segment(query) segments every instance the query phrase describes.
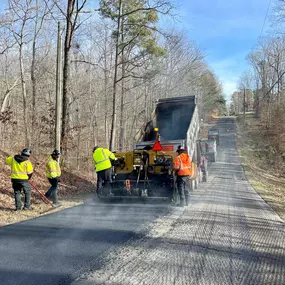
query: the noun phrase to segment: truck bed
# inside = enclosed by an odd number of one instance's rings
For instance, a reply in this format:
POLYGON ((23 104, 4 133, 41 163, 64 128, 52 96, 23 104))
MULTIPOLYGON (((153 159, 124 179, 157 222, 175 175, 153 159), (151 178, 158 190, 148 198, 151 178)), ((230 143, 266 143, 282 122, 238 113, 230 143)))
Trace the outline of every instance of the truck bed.
POLYGON ((156 109, 156 120, 160 135, 162 140, 174 140, 185 139, 195 108, 195 96, 188 96, 186 97, 181 97, 169 99, 162 99, 158 101, 156 109))

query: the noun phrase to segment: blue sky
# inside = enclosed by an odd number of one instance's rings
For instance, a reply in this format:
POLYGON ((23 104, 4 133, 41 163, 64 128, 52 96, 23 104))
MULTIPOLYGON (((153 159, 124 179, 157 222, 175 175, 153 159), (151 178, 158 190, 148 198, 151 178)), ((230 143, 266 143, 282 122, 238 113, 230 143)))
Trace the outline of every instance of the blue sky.
MULTIPOLYGON (((248 66, 246 56, 256 45, 261 32, 268 6, 270 0, 171 0, 177 5, 178 9, 177 14, 180 15, 176 24, 177 28, 181 30, 186 31, 190 39, 195 41, 201 48, 207 56, 206 60, 219 79, 223 84, 226 98, 230 98, 232 92, 236 89, 236 85, 239 77, 248 66)), ((0 0, 0 11, 7 6, 8 0, 0 0)), ((269 25, 269 14, 264 28, 263 35, 265 34, 269 25)), ((97 4, 97 0, 89 0, 91 5, 97 4)), ((271 8, 276 1, 277 0, 271 0, 271 8)))
MULTIPOLYGON (((177 0, 180 6, 179 11, 181 15, 180 23, 177 23, 177 26, 187 31, 189 38, 197 42, 206 54, 208 63, 223 84, 226 98, 230 97, 231 93, 235 90, 238 79, 241 74, 247 67, 246 55, 256 46, 258 39, 260 35, 269 3, 269 0, 177 0)), ((269 25, 269 13, 263 33, 264 36, 269 25)), ((274 0, 272 0, 271 7, 274 5, 274 0)))
POLYGON ((0 0, 0 12, 3 12, 4 9, 7 8, 8 4, 8 0, 7 1, 5 0, 0 0))

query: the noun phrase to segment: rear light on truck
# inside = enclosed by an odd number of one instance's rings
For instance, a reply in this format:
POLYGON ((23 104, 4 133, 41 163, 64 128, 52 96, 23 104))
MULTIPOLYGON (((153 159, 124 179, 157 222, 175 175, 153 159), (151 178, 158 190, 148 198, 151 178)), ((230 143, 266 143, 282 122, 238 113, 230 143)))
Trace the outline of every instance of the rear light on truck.
POLYGON ((163 145, 162 148, 163 151, 174 151, 174 146, 172 145, 163 145))

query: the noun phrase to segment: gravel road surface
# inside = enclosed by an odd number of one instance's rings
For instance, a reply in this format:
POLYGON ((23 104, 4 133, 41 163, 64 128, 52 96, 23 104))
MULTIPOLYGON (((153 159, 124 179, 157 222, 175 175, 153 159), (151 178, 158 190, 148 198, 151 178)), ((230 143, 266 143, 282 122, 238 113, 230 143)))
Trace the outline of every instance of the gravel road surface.
POLYGON ((176 284, 211 284, 215 285, 244 284, 268 285, 275 284, 285 285, 285 224, 251 187, 244 175, 235 147, 235 124, 232 118, 219 119, 218 125, 221 135, 219 150, 216 163, 211 164, 209 174, 209 182, 200 184, 199 189, 191 193, 191 204, 186 208, 174 208, 164 205, 130 205, 123 204, 101 205, 90 203, 50 215, 5 227, 0 228, 0 284, 10 285, 57 284, 87 285, 102 284, 108 285, 145 284, 161 285, 176 284))

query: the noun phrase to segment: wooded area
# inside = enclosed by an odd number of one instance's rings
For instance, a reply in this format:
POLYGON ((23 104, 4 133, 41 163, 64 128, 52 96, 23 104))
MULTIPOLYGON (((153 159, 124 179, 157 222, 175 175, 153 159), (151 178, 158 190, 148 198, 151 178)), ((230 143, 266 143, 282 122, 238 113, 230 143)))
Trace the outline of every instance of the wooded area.
MULTIPOLYGON (((58 22, 61 22, 62 54, 62 76, 61 144, 67 167, 78 167, 90 158, 93 146, 100 145, 116 150, 131 148, 136 133, 151 117, 155 100, 160 98, 189 95, 197 95, 200 118, 205 120, 214 110, 223 112, 225 107, 221 85, 215 75, 207 65, 203 51, 182 32, 164 26, 160 20, 165 19, 172 23, 176 16, 174 7, 170 2, 162 0, 145 1, 141 0, 100 0, 97 7, 93 7, 95 1, 81 0, 8 0, 8 8, 0 17, 0 53, 1 71, 0 83, 1 112, 0 117, 1 149, 15 152, 26 146, 31 147, 36 154, 49 153, 54 146, 55 136, 56 67, 57 55, 57 34, 58 22)), ((271 82, 283 73, 280 67, 271 78, 271 82)), ((269 83, 269 73, 263 82, 259 71, 259 82, 269 83)))
POLYGON ((234 114, 243 113, 244 110, 248 112, 248 107, 252 101, 251 110, 254 110, 256 122, 254 127, 258 126, 259 134, 263 136, 263 151, 266 158, 266 162, 263 167, 274 166, 278 175, 284 175, 284 169, 283 165, 285 158, 285 87, 285 37, 284 33, 285 15, 285 0, 277 0, 272 3, 272 10, 269 18, 271 22, 270 30, 259 38, 257 45, 247 56, 248 63, 250 64, 250 68, 243 73, 240 77, 239 84, 239 91, 232 93, 231 112, 234 114), (247 90, 248 97, 245 101, 246 105, 244 105, 244 89, 247 90))

